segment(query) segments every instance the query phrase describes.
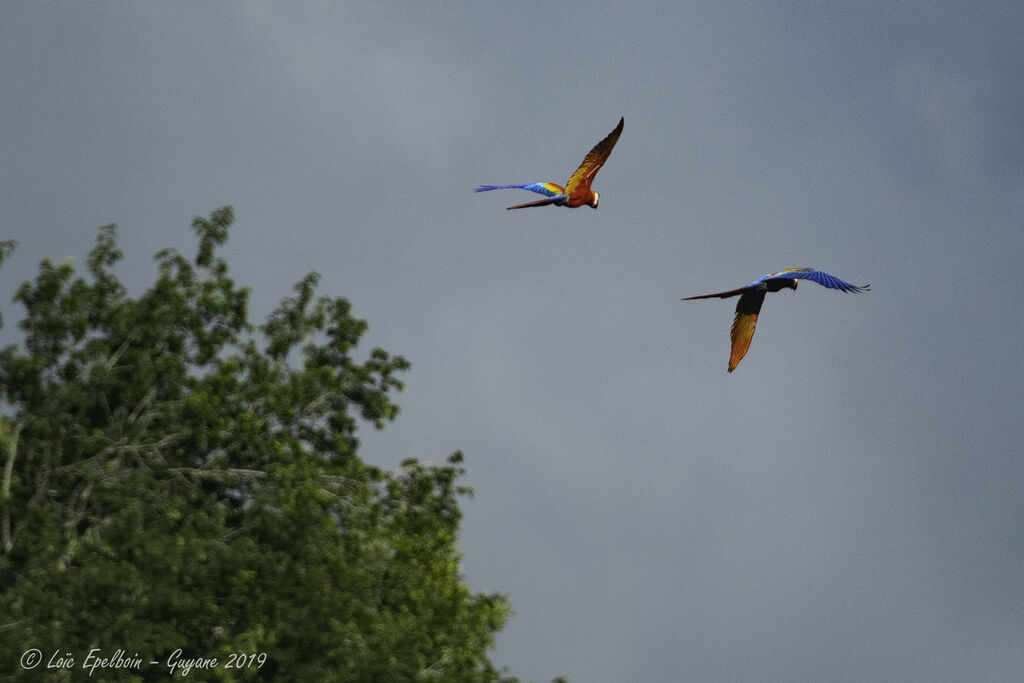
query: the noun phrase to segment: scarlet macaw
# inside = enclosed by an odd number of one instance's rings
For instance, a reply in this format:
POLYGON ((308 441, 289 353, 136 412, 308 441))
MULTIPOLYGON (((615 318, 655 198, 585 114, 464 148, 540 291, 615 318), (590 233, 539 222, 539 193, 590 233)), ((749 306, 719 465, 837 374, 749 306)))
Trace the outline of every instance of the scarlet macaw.
POLYGON ((620 118, 617 127, 588 153, 580 165, 570 178, 564 188, 554 183, 540 183, 505 185, 486 185, 475 188, 475 193, 497 189, 523 189, 546 195, 548 199, 507 207, 508 210, 551 204, 573 208, 587 205, 597 209, 599 201, 599 193, 591 190, 591 184, 598 171, 608 158, 624 127, 624 118, 620 118))
POLYGON ((777 292, 785 288, 797 289, 797 279, 810 280, 828 288, 855 293, 868 290, 871 285, 855 286, 820 270, 809 268, 793 268, 768 274, 743 287, 718 293, 682 298, 688 300, 711 298, 725 298, 740 295, 731 331, 732 348, 728 371, 732 372, 746 353, 754 333, 758 315, 767 292, 777 292))

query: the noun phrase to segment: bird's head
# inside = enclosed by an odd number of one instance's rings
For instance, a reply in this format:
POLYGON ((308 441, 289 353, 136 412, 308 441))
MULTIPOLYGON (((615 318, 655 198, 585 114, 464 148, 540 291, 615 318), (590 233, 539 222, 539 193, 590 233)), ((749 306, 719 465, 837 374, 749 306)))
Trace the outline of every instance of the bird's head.
POLYGON ((598 208, 599 200, 599 192, 595 191, 593 201, 588 205, 592 207, 590 208, 596 209, 598 208))

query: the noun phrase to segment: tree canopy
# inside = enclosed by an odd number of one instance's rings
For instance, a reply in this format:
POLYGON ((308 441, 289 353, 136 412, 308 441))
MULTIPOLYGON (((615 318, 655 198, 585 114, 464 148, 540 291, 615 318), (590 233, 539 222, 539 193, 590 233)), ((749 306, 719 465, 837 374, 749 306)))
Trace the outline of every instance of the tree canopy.
MULTIPOLYGON (((456 451, 443 466, 407 460, 395 471, 384 471, 359 459, 357 429, 365 422, 381 427, 399 413, 392 399, 408 361, 375 347, 360 361, 353 356, 367 323, 352 316, 348 300, 316 295, 317 273, 306 274, 261 326, 248 322, 248 289, 235 284, 218 249, 227 239, 234 212, 227 206, 192 222, 199 244, 194 260, 169 249, 156 253, 157 280, 136 299, 130 296, 112 269, 122 258, 113 224, 100 229, 83 278, 71 263, 42 262, 37 277, 19 287, 14 298, 24 307, 20 339, 0 350, 0 459, 0 673, 79 680, 88 652, 110 657, 119 651, 129 664, 105 667, 101 680, 165 680, 173 659, 218 659, 216 667, 195 666, 189 677, 202 680, 504 680, 486 654, 511 611, 503 595, 470 592, 460 573, 458 498, 471 492, 459 485, 462 455, 456 451), (23 656, 31 647, 41 652, 43 662, 27 670, 23 656), (72 656, 75 665, 46 668, 54 654, 72 656)), ((11 256, 13 242, 0 243, 0 261, 11 256)))

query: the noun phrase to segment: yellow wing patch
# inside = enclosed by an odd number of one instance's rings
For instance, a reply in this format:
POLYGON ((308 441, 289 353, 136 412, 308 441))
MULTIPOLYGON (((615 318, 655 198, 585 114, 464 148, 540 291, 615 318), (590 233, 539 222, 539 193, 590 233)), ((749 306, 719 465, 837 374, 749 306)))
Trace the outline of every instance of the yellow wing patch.
POLYGON ((758 314, 741 313, 737 312, 735 316, 731 332, 731 337, 732 345, 728 371, 732 372, 745 355, 749 347, 755 330, 758 314))

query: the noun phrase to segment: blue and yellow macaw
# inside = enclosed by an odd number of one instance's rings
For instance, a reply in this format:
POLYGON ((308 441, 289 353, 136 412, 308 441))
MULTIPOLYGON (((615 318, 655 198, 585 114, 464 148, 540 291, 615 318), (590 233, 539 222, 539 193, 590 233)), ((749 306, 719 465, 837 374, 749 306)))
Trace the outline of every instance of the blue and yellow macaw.
POLYGON ((690 300, 712 298, 727 298, 739 295, 731 335, 732 345, 728 371, 732 372, 746 353, 755 330, 758 315, 767 292, 777 292, 785 288, 797 289, 797 279, 809 280, 828 288, 855 293, 868 290, 871 285, 855 286, 820 270, 809 268, 792 268, 768 274, 743 287, 718 293, 683 298, 683 300, 690 300))
POLYGON ((570 178, 564 188, 554 183, 540 183, 505 185, 485 185, 475 188, 474 192, 479 192, 500 189, 522 189, 546 195, 548 199, 507 207, 509 210, 551 204, 573 208, 585 205, 597 209, 599 201, 599 193, 591 190, 591 184, 598 171, 608 158, 624 127, 624 118, 620 118, 617 127, 588 153, 580 165, 570 178))

